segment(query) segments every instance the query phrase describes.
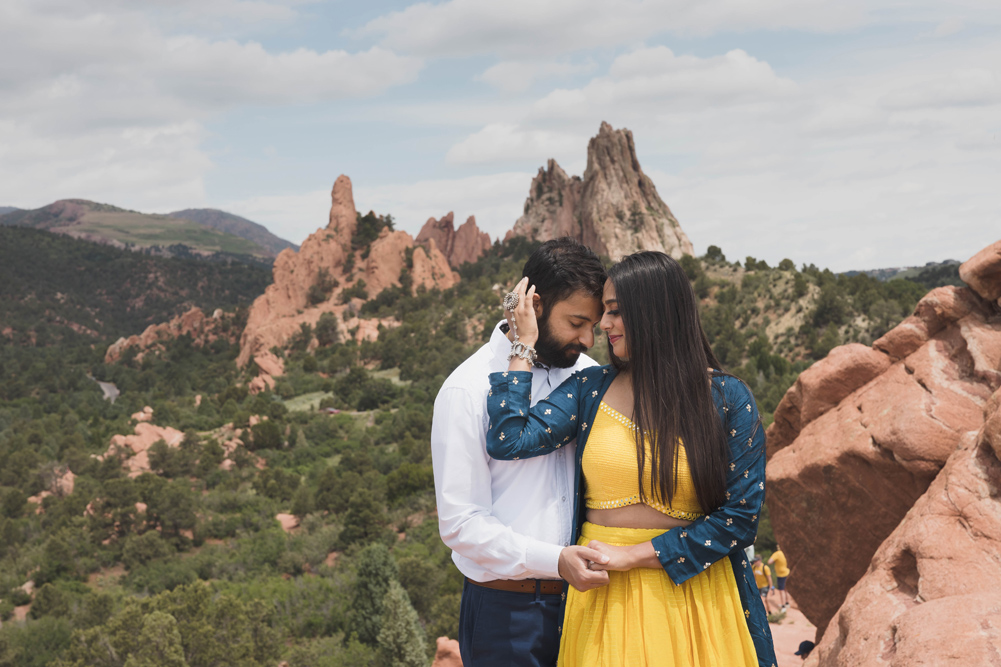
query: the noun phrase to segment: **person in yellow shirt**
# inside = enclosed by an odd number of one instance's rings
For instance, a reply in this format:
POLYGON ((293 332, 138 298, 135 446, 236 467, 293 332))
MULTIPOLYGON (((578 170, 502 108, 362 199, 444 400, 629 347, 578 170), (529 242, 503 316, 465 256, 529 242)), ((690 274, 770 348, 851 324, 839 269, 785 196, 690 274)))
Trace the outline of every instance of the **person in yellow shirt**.
POLYGON ((789 605, 789 600, 788 595, 785 589, 787 579, 790 573, 787 563, 787 559, 778 544, 776 550, 768 560, 769 565, 774 564, 776 579, 776 587, 779 592, 779 596, 782 609, 786 609, 789 605))
POLYGON ((773 586, 771 574, 769 569, 762 561, 761 556, 755 556, 752 562, 752 568, 759 594, 764 604, 767 614, 773 613, 768 597, 769 592, 773 586))

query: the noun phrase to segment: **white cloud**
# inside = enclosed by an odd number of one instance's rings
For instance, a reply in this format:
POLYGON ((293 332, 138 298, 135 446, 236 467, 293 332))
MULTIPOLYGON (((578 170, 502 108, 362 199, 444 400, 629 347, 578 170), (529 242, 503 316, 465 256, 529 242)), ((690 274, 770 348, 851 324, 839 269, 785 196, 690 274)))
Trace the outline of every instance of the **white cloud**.
POLYGON ((475 78, 489 84, 501 91, 508 93, 521 93, 530 89, 533 84, 545 79, 570 76, 592 72, 596 66, 593 62, 577 64, 558 62, 504 61, 491 67, 475 78))
MULTIPOLYGON (((114 0, 88 0, 76 3, 11 0, 0 4, 0 117, 7 120, 0 138, 0 200, 34 207, 67 196, 93 198, 148 209, 167 205, 194 206, 204 198, 203 177, 212 164, 201 146, 206 134, 202 125, 224 111, 249 105, 283 106, 375 96, 396 85, 413 81, 424 64, 419 58, 398 55, 380 46, 357 52, 299 48, 282 52, 270 51, 259 43, 163 32, 154 17, 135 10, 111 11, 125 2, 114 0)), ((173 5, 163 0, 144 7, 155 14, 156 8, 178 12, 202 6, 221 15, 249 11, 292 11, 293 2, 184 1, 173 5)))
POLYGON ((523 57, 527 54, 553 54, 628 43, 634 44, 659 33, 709 34, 726 30, 742 32, 758 29, 801 29, 828 32, 861 26, 867 22, 869 10, 862 0, 827 1, 823 0, 771 0, 749 3, 738 0, 704 0, 697 2, 682 0, 621 0, 613 3, 602 0, 450 0, 440 3, 420 2, 373 19, 357 32, 362 35, 381 37, 382 43, 403 51, 431 56, 497 53, 523 57))
POLYGON ((580 136, 548 130, 525 130, 516 124, 497 123, 488 125, 452 147, 446 155, 446 160, 451 163, 460 164, 497 163, 511 161, 520 161, 528 159, 542 161, 555 154, 563 154, 580 148, 580 136))

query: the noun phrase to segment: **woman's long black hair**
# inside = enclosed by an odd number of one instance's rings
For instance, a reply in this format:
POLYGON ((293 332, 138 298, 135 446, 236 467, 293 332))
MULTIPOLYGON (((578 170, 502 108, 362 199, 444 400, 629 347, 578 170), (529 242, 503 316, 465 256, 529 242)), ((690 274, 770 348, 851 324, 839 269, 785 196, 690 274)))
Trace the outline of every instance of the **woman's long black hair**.
POLYGON ((678 459, 678 439, 684 444, 697 498, 704 512, 709 513, 724 503, 729 449, 723 427, 712 396, 711 373, 721 369, 701 325, 694 292, 687 276, 679 263, 664 253, 645 251, 627 256, 609 270, 608 276, 613 284, 629 353, 629 360, 617 359, 608 347, 611 361, 620 371, 628 367, 632 376, 634 403, 633 420, 637 427, 637 450, 641 499, 645 496, 643 483, 646 455, 641 434, 650 442, 653 493, 658 502, 669 505, 673 499, 678 459))

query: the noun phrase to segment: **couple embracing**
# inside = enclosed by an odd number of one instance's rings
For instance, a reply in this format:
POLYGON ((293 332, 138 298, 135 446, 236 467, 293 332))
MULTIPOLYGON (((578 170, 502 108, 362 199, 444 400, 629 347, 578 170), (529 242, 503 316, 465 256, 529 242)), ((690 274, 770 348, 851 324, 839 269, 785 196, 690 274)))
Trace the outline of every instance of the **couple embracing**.
POLYGON ((489 341, 450 375, 435 401, 432 447, 440 533, 464 577, 458 640, 465 667, 510 666, 650 667, 773 667, 775 659, 766 617, 744 549, 753 543, 765 490, 764 433, 753 397, 745 383, 721 370, 700 324, 695 295, 681 265, 661 252, 641 252, 624 258, 607 272, 590 248, 566 237, 543 244, 526 262, 521 282, 503 299, 507 319, 496 326, 489 341), (596 325, 606 334, 611 365, 600 367, 583 353, 594 344, 596 325))

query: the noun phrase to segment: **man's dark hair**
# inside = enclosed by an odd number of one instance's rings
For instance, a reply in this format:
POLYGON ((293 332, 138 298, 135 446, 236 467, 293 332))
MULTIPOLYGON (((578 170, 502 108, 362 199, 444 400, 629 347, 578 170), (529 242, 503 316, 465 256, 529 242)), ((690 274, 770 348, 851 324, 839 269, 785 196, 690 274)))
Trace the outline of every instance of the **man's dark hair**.
POLYGON ((544 313, 543 317, 547 317, 553 305, 567 298, 576 291, 583 291, 599 299, 601 298, 606 277, 606 271, 597 255, 587 246, 572 237, 561 237, 544 243, 530 256, 523 268, 523 276, 529 278, 529 283, 536 286, 536 293, 540 296, 544 313))

